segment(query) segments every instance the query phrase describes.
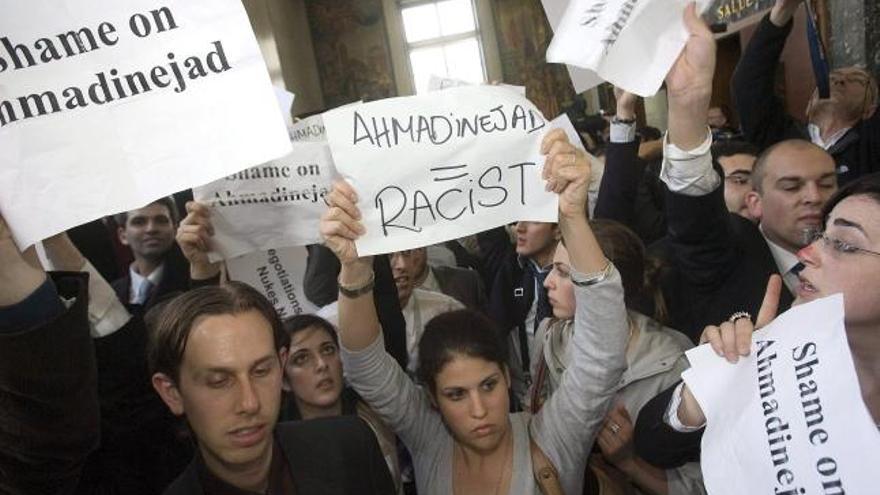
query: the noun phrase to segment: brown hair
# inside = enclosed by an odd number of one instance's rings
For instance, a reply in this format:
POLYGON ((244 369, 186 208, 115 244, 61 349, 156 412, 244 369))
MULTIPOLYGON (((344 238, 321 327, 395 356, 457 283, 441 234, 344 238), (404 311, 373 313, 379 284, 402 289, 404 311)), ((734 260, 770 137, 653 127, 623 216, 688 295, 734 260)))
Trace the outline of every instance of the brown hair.
POLYGON ((611 220, 599 219, 590 221, 590 225, 600 247, 607 258, 614 264, 621 276, 624 293, 624 297, 627 308, 634 308, 646 297, 650 297, 654 307, 653 317, 661 322, 666 319, 667 313, 665 301, 659 288, 658 279, 663 265, 657 259, 646 255, 645 247, 640 238, 631 230, 622 224, 611 220))
POLYGON ((508 357, 506 343, 493 321, 481 313, 467 309, 462 309, 440 314, 427 322, 424 333, 418 344, 419 363, 416 372, 418 380, 426 385, 428 390, 432 395, 436 395, 436 375, 458 354, 481 359, 498 364, 502 370, 506 370, 508 357))
POLYGON ((233 281, 221 286, 205 286, 184 293, 168 302, 157 316, 153 317, 148 339, 147 360, 151 373, 163 373, 177 383, 179 379, 179 372, 190 333, 197 322, 202 316, 237 314, 252 310, 259 312, 272 326, 275 349, 279 350, 288 346, 289 338, 272 304, 260 293, 246 284, 233 281))

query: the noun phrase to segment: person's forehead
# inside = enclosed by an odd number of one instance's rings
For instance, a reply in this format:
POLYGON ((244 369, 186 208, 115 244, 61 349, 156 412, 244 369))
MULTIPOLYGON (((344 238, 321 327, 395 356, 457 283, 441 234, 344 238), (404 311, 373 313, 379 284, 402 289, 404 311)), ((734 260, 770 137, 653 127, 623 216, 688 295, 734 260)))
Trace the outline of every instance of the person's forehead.
POLYGON ((725 156, 718 158, 719 164, 726 170, 744 170, 751 171, 757 158, 753 155, 741 153, 743 154, 737 154, 725 156))
POLYGON ((333 343, 333 339, 324 328, 316 326, 311 326, 302 330, 301 330, 291 337, 291 351, 300 348, 316 347, 328 342, 333 343))
POLYGON ((835 172, 835 164, 833 158, 820 148, 810 145, 801 145, 799 146, 784 146, 777 149, 767 158, 765 171, 766 177, 774 179, 785 177, 796 177, 806 179, 817 179, 824 175, 835 172))
POLYGON ((834 221, 840 219, 859 224, 873 240, 880 242, 880 204, 874 199, 865 195, 854 195, 846 198, 836 205, 829 216, 827 226, 833 225, 834 221))
POLYGON ((870 79, 870 75, 865 69, 857 67, 847 67, 843 68, 836 69, 831 72, 831 75, 838 76, 842 76, 857 75, 865 77, 870 79))
POLYGON ((500 366, 497 363, 480 358, 461 354, 455 354, 453 358, 447 362, 438 374, 436 378, 436 382, 439 389, 450 387, 474 387, 479 385, 482 381, 491 376, 501 372, 500 366))
POLYGON ((556 250, 554 254, 553 261, 556 262, 568 264, 570 260, 569 254, 565 246, 561 243, 559 243, 556 248, 556 250))
POLYGON ((210 369, 228 369, 232 370, 247 369, 256 362, 275 353, 272 326, 256 309, 235 314, 213 315, 204 316, 196 320, 188 338, 183 358, 183 366, 197 372, 210 369))
POLYGON ((170 217, 170 212, 167 206, 161 203, 154 203, 139 209, 131 210, 128 214, 128 218, 141 217, 148 217, 163 216, 170 217))

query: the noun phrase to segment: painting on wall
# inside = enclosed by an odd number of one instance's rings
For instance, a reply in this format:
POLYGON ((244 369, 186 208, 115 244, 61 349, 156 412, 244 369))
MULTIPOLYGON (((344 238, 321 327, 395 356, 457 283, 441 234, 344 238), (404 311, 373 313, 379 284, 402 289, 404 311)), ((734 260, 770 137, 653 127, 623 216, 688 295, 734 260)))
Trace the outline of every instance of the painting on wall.
POLYGON ((394 77, 381 0, 308 0, 306 4, 312 38, 325 104, 328 109, 360 100, 369 101, 396 96, 394 77))
POLYGON ((546 51, 553 34, 540 0, 494 0, 492 5, 496 32, 501 61, 504 83, 525 86, 528 98, 549 118, 554 118, 564 111, 572 102, 575 95, 568 72, 563 65, 546 63, 546 51))

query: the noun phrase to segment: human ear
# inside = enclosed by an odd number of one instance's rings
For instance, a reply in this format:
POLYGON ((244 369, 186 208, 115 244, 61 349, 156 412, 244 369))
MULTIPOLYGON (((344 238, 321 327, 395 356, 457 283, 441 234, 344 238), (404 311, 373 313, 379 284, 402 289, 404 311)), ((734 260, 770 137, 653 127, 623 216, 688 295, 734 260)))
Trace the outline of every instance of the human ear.
POLYGON ((117 234, 119 241, 122 245, 128 246, 130 244, 128 244, 126 232, 124 227, 122 226, 121 226, 117 228, 117 234))
POLYGON ((180 391, 174 381, 164 373, 155 373, 152 377, 152 383, 153 387, 164 402, 175 416, 183 415, 185 411, 180 391))
POLYGON ((746 194, 745 199, 745 203, 748 211, 751 216, 759 220, 762 218, 762 208, 761 197, 756 191, 751 191, 746 194))

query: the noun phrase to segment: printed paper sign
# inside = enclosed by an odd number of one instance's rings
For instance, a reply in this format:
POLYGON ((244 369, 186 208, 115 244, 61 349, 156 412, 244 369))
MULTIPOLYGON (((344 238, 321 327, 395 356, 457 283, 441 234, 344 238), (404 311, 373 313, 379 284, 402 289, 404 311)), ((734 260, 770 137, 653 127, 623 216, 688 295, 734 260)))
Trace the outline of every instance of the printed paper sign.
POLYGON ((557 196, 545 191, 541 175, 544 158, 540 153, 540 143, 549 125, 534 104, 509 89, 490 86, 455 87, 421 96, 388 99, 345 109, 336 109, 323 115, 336 168, 355 188, 367 233, 357 241, 359 255, 384 253, 425 246, 464 236, 519 220, 557 222, 557 196))
POLYGON ((228 260, 226 264, 230 279, 245 283, 261 292, 275 307, 282 319, 301 314, 315 312, 318 308, 306 298, 303 285, 307 259, 307 251, 305 247, 292 247, 294 248, 273 249, 251 253, 247 255, 228 260))
POLYGON ((240 171, 248 166, 267 162, 289 152, 290 145, 270 80, 247 16, 240 0, 132 0, 123 2, 31 0, 0 0, 0 147, 0 208, 20 248, 106 214, 138 208, 160 197, 240 171))
MULTIPOLYGON (((602 83, 601 78, 591 71, 570 65, 565 65, 571 79, 576 93, 581 93, 590 89, 602 83)), ((541 0, 545 13, 552 28, 555 32, 559 25, 562 19, 569 1, 570 0, 541 0)))
POLYGON ((836 295, 791 309, 765 328, 754 333, 751 355, 732 365, 720 358, 706 344, 686 353, 692 367, 682 375, 706 414, 707 427, 703 437, 701 463, 707 491, 714 495, 757 493, 796 495, 840 493, 876 493, 876 470, 880 463, 880 435, 863 401, 844 327, 843 296, 836 295))
POLYGON ((212 210, 211 220, 215 231, 212 244, 214 250, 209 254, 212 261, 234 257, 254 251, 277 247, 306 245, 320 242, 319 221, 326 208, 323 198, 330 190, 335 172, 327 144, 319 142, 303 142, 294 144, 292 153, 280 159, 245 169, 203 186, 193 189, 194 198, 209 205, 212 210))
MULTIPOLYGON (((591 80, 589 74, 583 75, 594 87, 602 81, 607 81, 630 92, 646 97, 653 96, 659 89, 665 77, 685 45, 688 35, 683 23, 683 11, 690 0, 571 0, 556 28, 555 35, 548 49, 547 62, 565 63, 586 69, 596 75, 591 80)), ((701 0, 698 4, 705 7, 709 0, 701 0)))

